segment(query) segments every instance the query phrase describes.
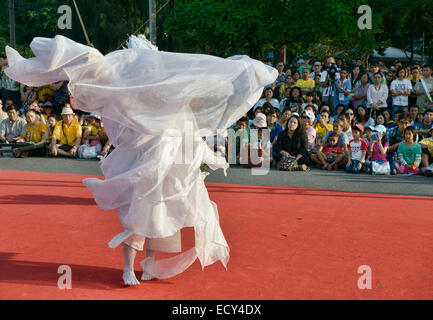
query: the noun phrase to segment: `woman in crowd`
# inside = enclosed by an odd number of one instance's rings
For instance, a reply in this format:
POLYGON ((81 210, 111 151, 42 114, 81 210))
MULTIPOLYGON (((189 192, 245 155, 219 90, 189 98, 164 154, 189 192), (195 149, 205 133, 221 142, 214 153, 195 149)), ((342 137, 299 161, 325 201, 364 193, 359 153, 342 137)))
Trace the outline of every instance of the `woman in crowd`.
POLYGON ((316 131, 312 126, 314 122, 315 118, 314 113, 309 109, 306 110, 301 113, 302 124, 304 129, 307 135, 308 145, 307 151, 309 152, 314 148, 316 139, 316 131))
POLYGON ((293 87, 291 90, 290 97, 285 103, 284 109, 287 108, 293 113, 295 112, 299 114, 302 105, 304 101, 301 97, 301 91, 299 87, 293 87))
POLYGON ((387 103, 388 95, 389 91, 387 85, 382 83, 383 75, 379 72, 374 73, 374 84, 369 86, 367 92, 367 108, 371 109, 370 114, 373 119, 375 119, 379 111, 380 110, 388 107, 387 103))
POLYGON ((307 135, 303 127, 302 123, 300 119, 297 115, 292 115, 287 123, 286 127, 279 135, 276 143, 273 148, 274 160, 274 168, 279 161, 280 161, 282 157, 295 157, 297 164, 302 171, 306 171, 310 163, 309 157, 307 153, 308 144, 307 135))
MULTIPOLYGON (((363 105, 359 105, 356 109, 355 115, 356 114, 355 118, 355 122, 362 125, 363 128, 368 127, 366 126, 370 127, 375 125, 375 121, 370 117, 369 110, 363 105)), ((383 119, 383 115, 381 115, 382 117, 383 119)))
POLYGON ((268 128, 270 131, 270 141, 273 145, 276 143, 278 135, 282 132, 283 128, 278 122, 278 121, 280 114, 279 110, 275 108, 273 108, 271 112, 269 114, 267 118, 268 122, 268 128))
POLYGON ((291 116, 291 110, 287 108, 285 110, 284 108, 281 114, 279 121, 278 119, 278 124, 283 128, 285 128, 289 119, 291 116))

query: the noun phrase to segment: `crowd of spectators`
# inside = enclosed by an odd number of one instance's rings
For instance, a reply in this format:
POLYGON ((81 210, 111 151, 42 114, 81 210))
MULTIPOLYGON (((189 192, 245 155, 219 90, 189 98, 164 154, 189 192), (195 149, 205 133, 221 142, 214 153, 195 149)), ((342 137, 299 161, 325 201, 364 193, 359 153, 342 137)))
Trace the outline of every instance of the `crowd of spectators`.
POLYGON ((105 131, 99 115, 84 112, 73 108, 73 99, 68 89, 68 81, 61 81, 40 87, 32 87, 21 84, 9 78, 4 71, 7 67, 7 60, 0 57, 0 142, 2 147, 8 150, 13 148, 14 157, 41 156, 54 156, 89 158, 101 158, 111 151, 111 145, 105 131), (28 150, 22 152, 17 150, 26 149, 19 146, 33 146, 28 150))
MULTIPOLYGON (((283 160, 291 159, 292 169, 305 171, 314 166, 323 170, 345 170, 352 173, 373 173, 379 165, 389 164, 389 174, 422 174, 433 177, 433 103, 431 99, 433 92, 432 66, 416 63, 405 65, 399 60, 388 66, 381 62, 370 62, 368 70, 364 70, 360 59, 346 61, 329 57, 322 62, 311 59, 299 60, 296 68, 288 68, 280 61, 276 66, 279 74, 275 82, 264 89, 262 97, 249 112, 231 127, 236 134, 237 163, 242 164, 239 152, 242 143, 251 148, 250 128, 259 129, 259 143, 255 145, 263 153, 268 154, 273 167, 278 168, 283 160), (270 129, 269 143, 262 143, 261 129, 270 129)), ((4 71, 7 66, 7 60, 0 57, 0 142, 3 147, 7 144, 33 144, 38 146, 26 152, 14 152, 15 157, 34 156, 56 156, 90 158, 100 158, 113 150, 99 115, 86 113, 74 108, 67 81, 61 81, 37 88, 27 86, 16 82, 8 77, 4 71)))
MULTIPOLYGON (((282 61, 276 65, 279 75, 275 82, 264 89, 263 96, 247 114, 230 128, 235 132, 239 164, 250 166, 250 159, 242 161, 239 155, 239 144, 251 149, 250 129, 270 129, 270 145, 269 156, 272 166, 287 171, 287 158, 292 162, 291 170, 307 170, 313 166, 323 170, 345 170, 352 173, 422 174, 426 176, 433 176, 433 140, 432 136, 433 124, 433 89, 432 66, 421 63, 404 64, 397 60, 387 66, 382 62, 370 61, 368 70, 364 69, 360 59, 353 59, 349 61, 329 57, 322 62, 300 59, 296 68, 287 68, 282 61), (254 125, 254 119, 266 117, 267 121, 265 126, 258 127, 254 125)), ((267 151, 266 147, 262 146, 261 154, 267 151)))

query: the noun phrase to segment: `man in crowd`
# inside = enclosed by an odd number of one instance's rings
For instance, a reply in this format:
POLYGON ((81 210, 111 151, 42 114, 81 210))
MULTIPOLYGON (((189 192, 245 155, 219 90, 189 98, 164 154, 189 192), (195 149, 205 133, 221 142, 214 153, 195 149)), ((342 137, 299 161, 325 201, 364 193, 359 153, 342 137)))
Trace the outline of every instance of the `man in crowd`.
POLYGON ((426 109, 423 115, 423 121, 417 123, 415 126, 416 129, 420 139, 424 139, 429 137, 430 135, 431 128, 433 127, 433 109, 426 109))
POLYGON ((52 156, 76 157, 77 152, 81 142, 82 134, 82 128, 80 124, 74 118, 74 113, 72 109, 69 104, 65 104, 65 106, 62 111, 61 114, 63 120, 59 121, 54 128, 49 149, 52 156))
POLYGON ((302 97, 306 102, 306 94, 313 91, 315 87, 315 82, 314 80, 309 78, 310 70, 306 68, 304 68, 302 72, 302 79, 300 79, 296 82, 295 86, 300 88, 302 93, 302 97))
POLYGON ((330 67, 335 66, 336 68, 336 63, 334 58, 330 56, 327 60, 327 70, 322 71, 321 74, 321 85, 323 89, 322 101, 331 107, 331 111, 332 115, 335 115, 334 103, 335 91, 335 84, 340 78, 340 72, 335 73, 335 79, 330 79, 330 78, 327 71, 330 67), (334 82, 330 80, 335 80, 334 82))
POLYGON ((322 66, 320 62, 318 61, 316 61, 313 66, 313 72, 310 73, 309 77, 314 80, 316 76, 317 75, 321 75, 321 70, 322 66))
POLYGON ((0 124, 0 141, 4 143, 8 142, 12 143, 17 141, 25 130, 26 121, 18 116, 18 111, 16 106, 13 104, 7 107, 6 110, 8 118, 4 119, 0 124))
POLYGON ((409 113, 400 113, 398 119, 397 126, 390 128, 387 132, 387 141, 389 142, 389 146, 387 154, 387 159, 390 164, 392 174, 396 174, 396 168, 395 159, 392 158, 394 154, 397 150, 400 143, 405 139, 404 135, 404 131, 411 123, 411 118, 409 113))
POLYGON ((4 71, 8 68, 8 61, 7 59, 3 59, 0 63, 0 75, 2 87, 2 100, 4 101, 8 100, 12 100, 15 106, 20 107, 21 105, 21 101, 20 84, 14 80, 8 77, 4 71))
POLYGON ((432 66, 430 65, 424 65, 423 70, 423 78, 419 79, 415 86, 415 93, 418 97, 416 103, 419 107, 419 110, 422 114, 427 108, 429 103, 429 99, 427 97, 427 92, 429 93, 432 98, 433 92, 433 87, 432 66), (424 89, 421 83, 422 80, 424 82, 426 91, 424 91, 424 89))

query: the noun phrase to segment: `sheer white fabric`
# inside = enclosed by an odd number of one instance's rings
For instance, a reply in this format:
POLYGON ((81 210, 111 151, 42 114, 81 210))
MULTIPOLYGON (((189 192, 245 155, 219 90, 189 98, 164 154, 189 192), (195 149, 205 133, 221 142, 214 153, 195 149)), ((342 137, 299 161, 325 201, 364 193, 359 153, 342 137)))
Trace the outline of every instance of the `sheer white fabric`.
POLYGON ((100 163, 105 179, 88 178, 83 181, 92 193, 98 206, 104 210, 116 209, 120 221, 125 231, 110 240, 110 247, 115 247, 133 233, 148 238, 162 238, 171 236, 185 227, 195 227, 195 247, 175 257, 161 261, 143 260, 142 265, 148 273, 158 278, 171 277, 185 270, 198 258, 203 268, 219 260, 226 268, 229 258, 229 248, 220 227, 217 206, 210 200, 200 172, 200 163, 207 162, 213 170, 220 168, 227 169, 228 165, 224 158, 217 157, 200 136, 215 135, 218 129, 224 129, 230 126, 250 109, 260 97, 264 86, 274 82, 278 74, 276 70, 246 56, 237 56, 225 59, 207 55, 171 53, 140 48, 118 50, 104 56, 95 49, 82 45, 62 36, 57 36, 52 39, 35 37, 30 46, 36 57, 28 59, 22 58, 14 49, 6 47, 10 67, 5 71, 12 79, 31 86, 39 86, 61 80, 69 80, 69 87, 74 97, 75 106, 82 110, 102 115, 104 126, 111 141, 117 148, 100 163))

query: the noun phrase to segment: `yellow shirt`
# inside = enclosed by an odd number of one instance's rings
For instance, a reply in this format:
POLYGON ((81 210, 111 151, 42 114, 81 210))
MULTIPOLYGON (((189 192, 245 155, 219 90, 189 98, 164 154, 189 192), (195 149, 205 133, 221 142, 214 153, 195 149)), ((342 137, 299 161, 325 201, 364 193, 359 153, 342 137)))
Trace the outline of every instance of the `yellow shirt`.
POLYGON ((44 122, 40 121, 36 126, 32 127, 31 126, 27 124, 24 131, 21 136, 26 142, 30 142, 38 143, 44 141, 46 141, 48 136, 48 129, 44 122))
MULTIPOLYGON (((305 91, 309 89, 313 89, 315 88, 315 81, 312 79, 305 80, 301 79, 300 79, 296 82, 295 86, 299 87, 302 91, 305 91)), ((306 94, 303 94, 302 96, 305 101, 306 98, 306 94)), ((311 91, 313 90, 309 90, 311 91)))
POLYGON ((54 128, 52 136, 56 138, 57 142, 58 140, 61 145, 66 144, 70 146, 74 146, 75 142, 75 141, 78 137, 81 138, 82 136, 82 126, 76 120, 72 120, 72 121, 69 127, 68 127, 62 120, 58 122, 54 128))
POLYGON ((328 131, 331 130, 332 132, 333 128, 333 125, 328 123, 327 126, 329 130, 328 130, 319 123, 317 123, 314 127, 314 128, 316 131, 316 136, 318 141, 321 141, 328 131))
MULTIPOLYGON (((430 138, 426 138, 418 142, 421 144, 423 144, 429 146, 433 146, 433 140, 430 136, 430 138)), ((433 151, 429 149, 428 152, 429 150, 430 156, 432 156, 433 158, 433 151)))
MULTIPOLYGON (((91 124, 86 127, 90 130, 90 134, 93 136, 97 135, 98 133, 98 127, 95 125, 94 125, 91 124)), ((105 134, 105 129, 102 127, 100 127, 101 131, 101 134, 105 134)))
POLYGON ((39 89, 38 96, 38 101, 46 101, 44 95, 49 95, 53 97, 55 96, 55 90, 54 92, 53 88, 51 84, 47 86, 45 86, 39 89))

